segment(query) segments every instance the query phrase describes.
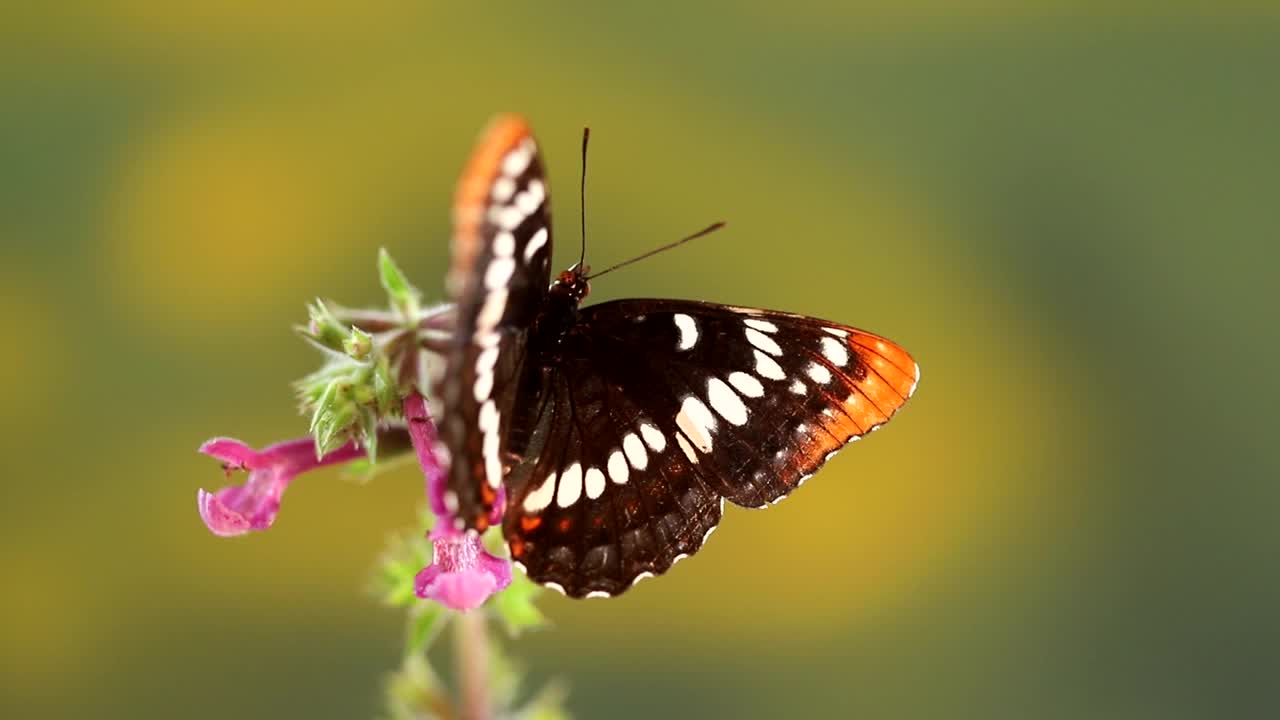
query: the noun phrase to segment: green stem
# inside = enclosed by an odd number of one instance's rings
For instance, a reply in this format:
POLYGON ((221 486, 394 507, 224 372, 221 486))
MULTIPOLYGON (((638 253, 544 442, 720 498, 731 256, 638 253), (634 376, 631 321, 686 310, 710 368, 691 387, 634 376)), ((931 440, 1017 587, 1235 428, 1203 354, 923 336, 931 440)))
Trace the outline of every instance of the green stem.
POLYGON ((457 666, 460 697, 460 717, 464 720, 490 720, 492 713, 491 699, 488 690, 490 651, 486 620, 482 612, 478 610, 459 614, 454 623, 455 659, 457 666))

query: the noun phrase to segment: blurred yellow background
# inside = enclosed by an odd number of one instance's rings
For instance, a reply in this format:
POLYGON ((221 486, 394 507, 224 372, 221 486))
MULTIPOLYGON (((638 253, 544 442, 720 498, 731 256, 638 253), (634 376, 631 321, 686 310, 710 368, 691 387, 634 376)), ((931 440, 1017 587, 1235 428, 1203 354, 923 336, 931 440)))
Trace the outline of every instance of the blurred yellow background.
POLYGON ((311 3, 305 12, 242 1, 202 9, 138 0, 65 8, 0 10, 0 286, 4 300, 3 505, 0 611, 0 714, 9 718, 362 718, 379 710, 381 677, 398 662, 401 618, 360 591, 387 534, 412 523, 423 483, 408 467, 362 486, 327 470, 294 486, 272 531, 229 542, 209 535, 196 514, 195 489, 224 484, 215 463, 194 453, 204 438, 228 433, 256 445, 305 433, 286 383, 314 367, 316 355, 288 331, 313 295, 380 304, 374 253, 385 245, 428 296, 440 297, 453 183, 477 133, 494 111, 521 111, 534 122, 549 162, 561 268, 577 257, 578 133, 592 125, 588 259, 608 265, 723 218, 728 230, 600 280, 591 299, 666 295, 787 309, 861 326, 899 340, 922 364, 921 391, 887 429, 841 455, 801 492, 765 514, 735 509, 699 556, 615 601, 544 600, 556 626, 514 646, 536 679, 566 676, 580 717, 1159 718, 1275 716, 1280 634, 1280 468, 1274 448, 1280 161, 1280 15, 1270 3, 1160 4, 1152 12, 1104 3, 883 3, 757 2, 633 7, 514 4, 500 10, 403 1, 311 3))

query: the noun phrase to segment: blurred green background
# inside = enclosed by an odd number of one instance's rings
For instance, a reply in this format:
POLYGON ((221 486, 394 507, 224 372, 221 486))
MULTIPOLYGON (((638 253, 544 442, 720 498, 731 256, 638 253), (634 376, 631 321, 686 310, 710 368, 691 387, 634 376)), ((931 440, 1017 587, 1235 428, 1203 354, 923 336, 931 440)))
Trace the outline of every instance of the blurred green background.
POLYGON ((792 310, 859 325, 901 341, 923 366, 921 391, 888 429, 839 457, 799 494, 764 514, 735 509, 700 556, 616 601, 544 600, 557 625, 516 645, 535 678, 566 677, 580 717, 1165 718, 1277 716, 1280 660, 1280 463, 1274 450, 1280 209, 1280 14, 1274 4, 1005 3, 825 3, 808 0, 635 7, 512 5, 499 9, 391 0, 311 3, 305 12, 242 1, 202 9, 138 0, 46 9, 15 4, 0 12, 0 286, 4 301, 0 650, 3 717, 366 718, 379 709, 381 676, 398 662, 401 618, 360 591, 387 534, 412 523, 422 481, 407 468, 361 486, 329 470, 294 486, 273 531, 232 542, 211 537, 196 515, 195 489, 223 485, 217 466, 194 452, 204 438, 227 433, 258 445, 304 432, 287 385, 317 360, 288 330, 318 293, 353 303, 380 303, 373 259, 384 245, 434 298, 442 286, 452 185, 477 133, 495 110, 528 114, 549 159, 562 267, 576 258, 578 145, 582 124, 593 126, 589 259, 615 262, 724 218, 728 230, 599 281, 592 297, 680 296, 792 310))

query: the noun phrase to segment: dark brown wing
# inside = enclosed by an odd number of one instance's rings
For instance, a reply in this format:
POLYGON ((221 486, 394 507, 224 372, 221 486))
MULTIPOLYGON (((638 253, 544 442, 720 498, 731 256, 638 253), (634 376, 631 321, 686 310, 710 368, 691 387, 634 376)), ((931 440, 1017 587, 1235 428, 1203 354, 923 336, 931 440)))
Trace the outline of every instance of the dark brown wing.
POLYGON ((436 391, 442 402, 441 440, 451 459, 446 504, 456 507, 456 515, 464 526, 485 530, 504 472, 500 449, 510 418, 527 331, 548 288, 551 241, 546 179, 536 143, 523 119, 509 115, 497 119, 483 135, 461 179, 454 206, 453 260, 446 283, 457 308, 455 333, 436 391))
POLYGON ((680 559, 697 551, 721 518, 723 498, 747 507, 765 507, 798 487, 841 447, 886 423, 915 390, 919 371, 909 353, 885 338, 849 327, 795 315, 687 301, 625 300, 586 308, 553 357, 532 361, 525 391, 514 421, 511 452, 525 461, 510 475, 504 529, 512 555, 532 578, 576 597, 619 594, 640 578, 663 573, 680 559))

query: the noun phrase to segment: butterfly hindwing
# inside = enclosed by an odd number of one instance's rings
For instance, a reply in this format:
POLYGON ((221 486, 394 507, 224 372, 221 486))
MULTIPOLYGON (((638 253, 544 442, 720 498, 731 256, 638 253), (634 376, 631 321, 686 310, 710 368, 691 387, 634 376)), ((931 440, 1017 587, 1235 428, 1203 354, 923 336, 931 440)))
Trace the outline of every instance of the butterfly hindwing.
POLYGON ((785 497, 842 446, 885 423, 912 393, 918 378, 916 364, 904 350, 884 338, 849 327, 793 315, 689 301, 625 300, 585 308, 552 356, 534 357, 526 373, 526 396, 540 399, 517 413, 513 433, 512 455, 524 461, 508 480, 510 496, 503 528, 513 555, 535 580, 554 584, 572 596, 621 593, 639 578, 664 572, 677 560, 696 551, 720 519, 723 498, 747 507, 761 507, 785 497))
POLYGON ((453 258, 446 283, 457 308, 454 335, 436 391, 443 403, 441 438, 451 457, 446 505, 456 506, 456 516, 468 527, 485 529, 504 473, 500 447, 508 427, 527 333, 548 289, 551 243, 546 178, 535 140, 522 118, 508 116, 497 119, 483 135, 461 179, 454 204, 453 258))

